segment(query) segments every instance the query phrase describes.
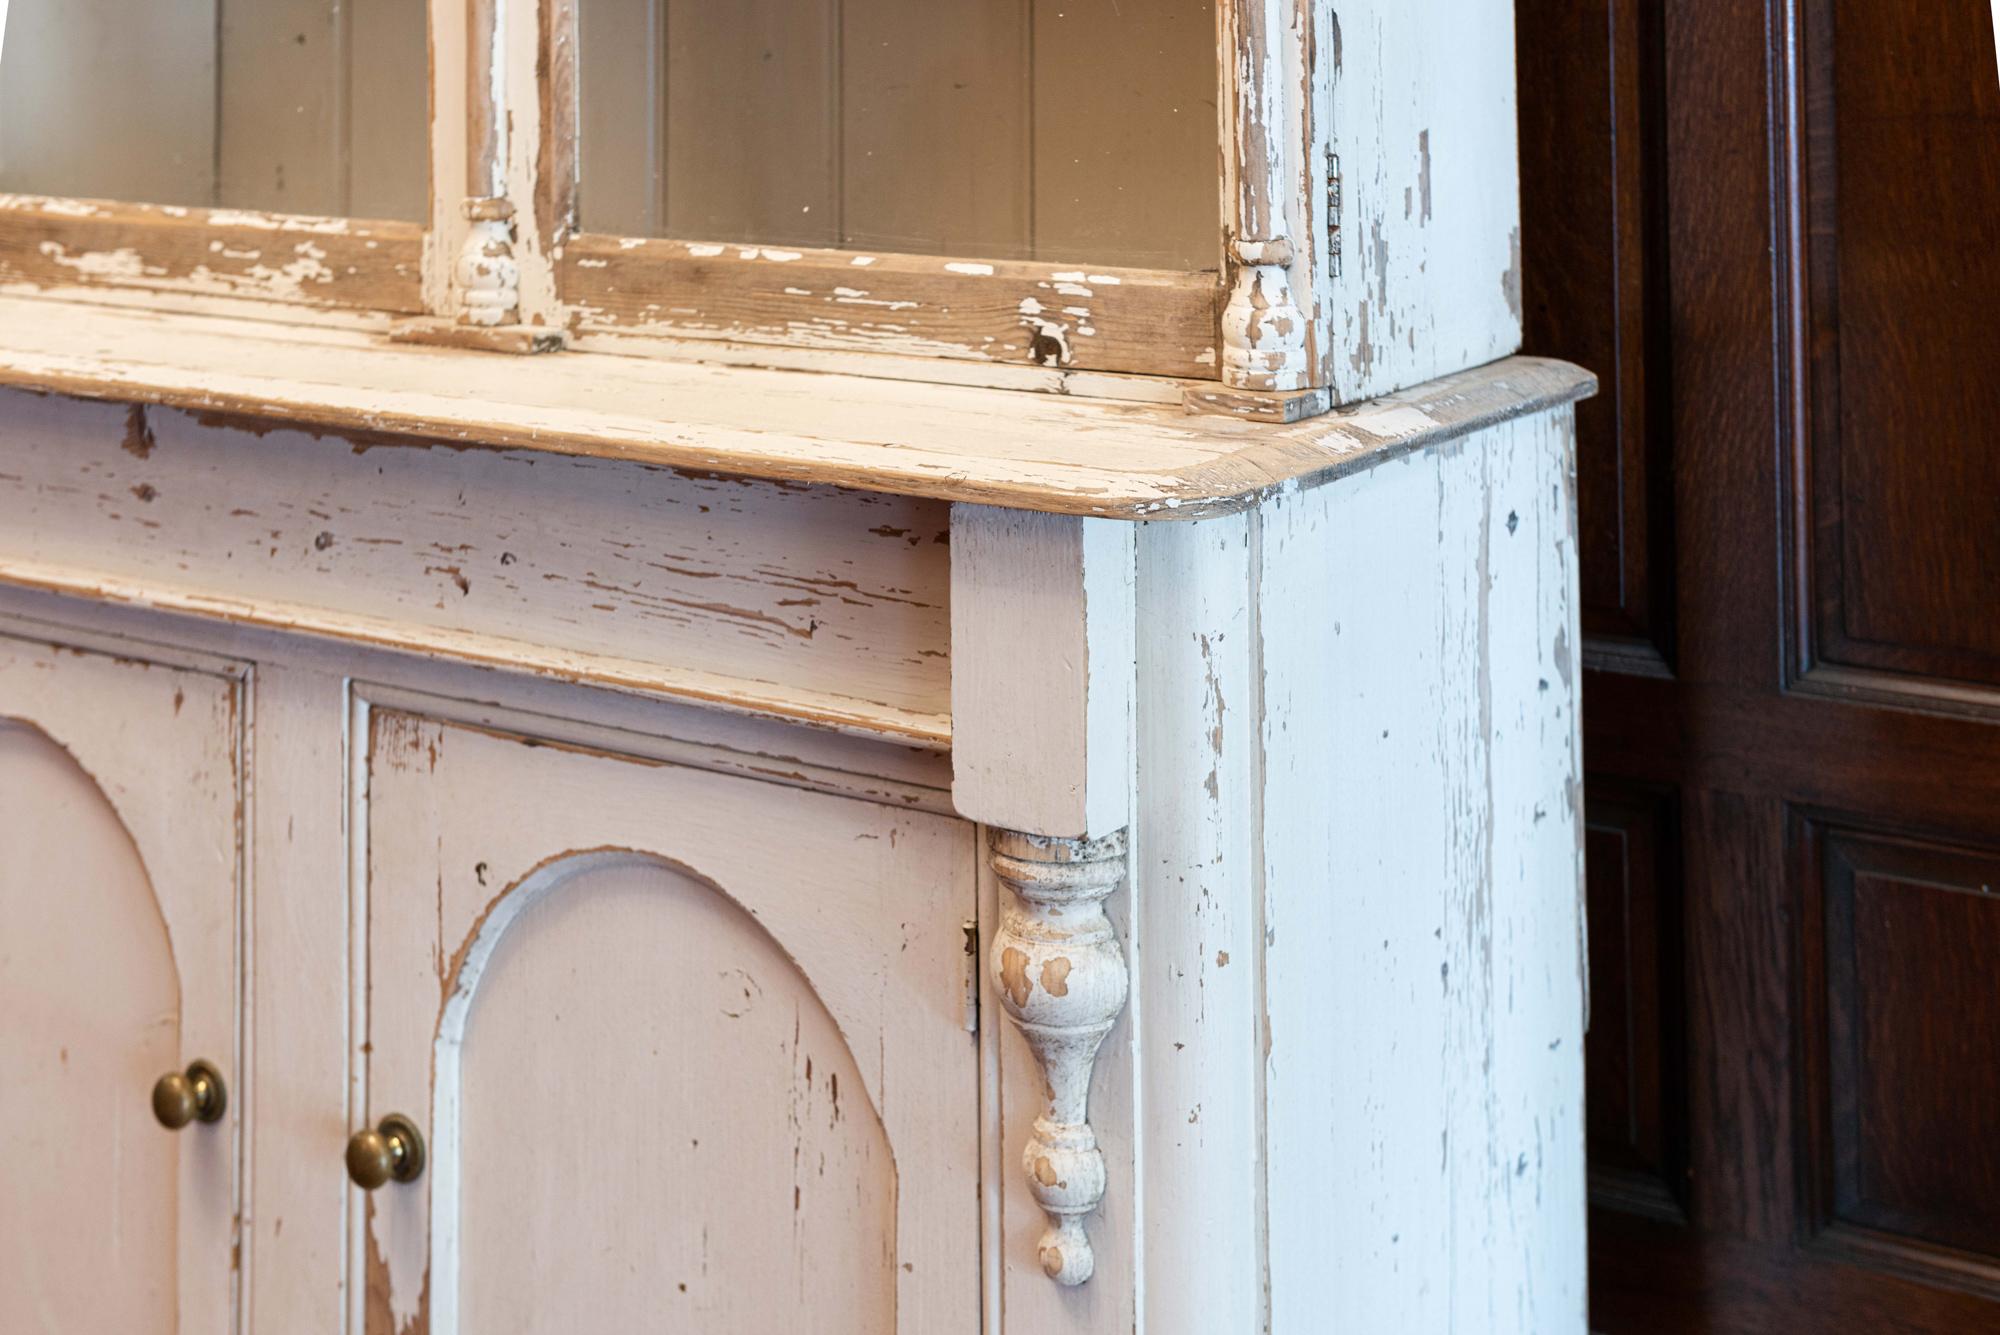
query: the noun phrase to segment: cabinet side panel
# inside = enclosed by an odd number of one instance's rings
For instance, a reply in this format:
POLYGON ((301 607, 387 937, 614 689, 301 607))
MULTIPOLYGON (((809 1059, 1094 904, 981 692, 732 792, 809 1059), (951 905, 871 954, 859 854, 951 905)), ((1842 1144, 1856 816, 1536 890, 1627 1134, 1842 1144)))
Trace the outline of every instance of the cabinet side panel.
POLYGON ((1580 957, 1576 791, 1575 583, 1567 413, 1514 422, 1268 507, 1263 563, 1266 959, 1270 1033, 1266 1072, 1272 1329, 1277 1332, 1411 1330, 1544 1334, 1585 1330, 1580 957))
POLYGON ((1140 911, 1133 947, 1136 1010, 1145 1050, 1138 1101, 1145 1243, 1141 1281, 1144 1329, 1151 1335, 1263 1330, 1263 1291, 1258 1229, 1263 1182, 1260 1137, 1261 1011, 1256 841, 1257 673, 1252 585, 1258 516, 1243 514, 1210 521, 1145 525, 1140 532, 1138 579, 1137 799, 1131 872, 1140 911))
POLYGON ((1333 27, 1332 151, 1328 174, 1338 177, 1340 238, 1325 368, 1337 402, 1355 402, 1495 359, 1519 349, 1521 324, 1513 7, 1446 0, 1364 0, 1340 5, 1333 27))

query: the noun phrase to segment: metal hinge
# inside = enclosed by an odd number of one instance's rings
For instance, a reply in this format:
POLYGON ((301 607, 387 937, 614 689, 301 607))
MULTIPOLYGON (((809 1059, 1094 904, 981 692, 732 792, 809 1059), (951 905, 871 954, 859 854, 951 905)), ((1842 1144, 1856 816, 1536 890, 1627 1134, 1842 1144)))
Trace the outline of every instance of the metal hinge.
POLYGON ((978 924, 972 920, 965 920, 962 925, 965 937, 966 975, 966 989, 964 1001, 964 1023, 967 1033, 976 1035, 979 1031, 980 1011, 980 957, 978 924))
POLYGON ((1327 224, 1330 273, 1336 279, 1342 275, 1342 254, 1343 248, 1342 225, 1343 199, 1340 156, 1330 148, 1327 153, 1327 224))

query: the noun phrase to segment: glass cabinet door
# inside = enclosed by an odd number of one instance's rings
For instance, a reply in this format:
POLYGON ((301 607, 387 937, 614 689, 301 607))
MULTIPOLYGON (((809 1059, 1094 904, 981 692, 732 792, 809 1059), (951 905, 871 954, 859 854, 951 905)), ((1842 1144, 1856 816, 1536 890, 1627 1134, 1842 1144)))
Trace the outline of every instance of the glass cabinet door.
POLYGON ((9 0, 0 52, 0 192, 337 216, 418 220, 428 212, 428 124, 425 0, 9 0))
POLYGON ((1213 0, 590 0, 579 0, 580 226, 589 233, 1195 270, 1218 267, 1217 35, 1213 0))

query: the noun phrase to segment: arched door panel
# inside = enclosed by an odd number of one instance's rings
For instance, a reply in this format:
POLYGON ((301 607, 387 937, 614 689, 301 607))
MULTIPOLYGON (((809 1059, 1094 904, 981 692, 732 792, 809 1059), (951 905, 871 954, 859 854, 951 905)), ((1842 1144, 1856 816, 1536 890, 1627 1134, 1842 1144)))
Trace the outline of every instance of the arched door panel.
POLYGON ((363 1209, 369 1335, 583 1329, 966 1335, 979 1330, 977 1045, 967 1026, 964 921, 977 915, 974 829, 950 818, 377 711, 368 728, 366 1116, 408 1113, 431 1134, 432 1168, 417 1184, 379 1188, 363 1209))
POLYGON ((231 1076, 235 1070, 237 752, 234 680, 0 637, 0 1014, 0 1062, 9 1090, 0 1100, 0 1139, 9 1157, 0 1198, 0 1284, 10 1327, 84 1335, 228 1331, 232 1312, 237 1102, 224 1122, 170 1134, 154 1122, 149 1095, 156 1078, 202 1056, 231 1076))
POLYGON ((501 934, 465 1009, 462 1045, 439 1045, 439 1080, 456 1056, 460 1112, 456 1132, 437 1123, 440 1152, 456 1152, 459 1328, 488 1335, 521 1335, 563 1328, 616 1331, 650 1310, 667 1330, 894 1330, 896 1164, 844 1040, 807 982, 755 919, 709 884, 648 859, 598 856, 547 870, 554 881, 501 934), (774 1240, 785 1243, 794 1263, 768 1255, 774 1240), (771 1237, 771 1220, 789 1220, 782 1238, 771 1237))

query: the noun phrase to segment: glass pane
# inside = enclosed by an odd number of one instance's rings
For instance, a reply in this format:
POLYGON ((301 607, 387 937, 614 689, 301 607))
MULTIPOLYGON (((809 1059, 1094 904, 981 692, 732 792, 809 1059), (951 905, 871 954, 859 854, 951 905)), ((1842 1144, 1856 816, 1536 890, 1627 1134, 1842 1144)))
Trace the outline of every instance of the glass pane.
POLYGON ((426 0, 9 0, 0 63, 0 191, 356 217, 421 219, 428 214, 426 0))
POLYGON ((580 8, 581 224, 598 233, 1195 269, 1215 268, 1218 248, 1217 54, 1213 0, 583 0, 580 8))

